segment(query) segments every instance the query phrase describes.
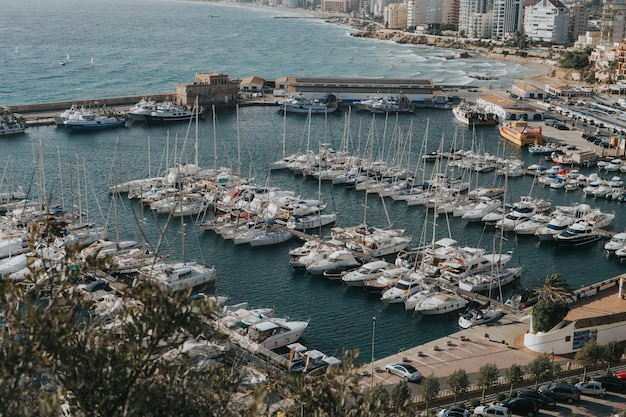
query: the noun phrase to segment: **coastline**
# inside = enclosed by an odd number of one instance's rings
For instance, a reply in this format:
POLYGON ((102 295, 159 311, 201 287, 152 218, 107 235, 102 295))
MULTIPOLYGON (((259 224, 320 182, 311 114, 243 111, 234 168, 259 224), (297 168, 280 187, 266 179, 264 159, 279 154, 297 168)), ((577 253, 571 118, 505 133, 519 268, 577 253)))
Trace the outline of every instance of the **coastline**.
MULTIPOLYGON (((551 62, 546 62, 546 59, 538 57, 525 57, 509 54, 504 54, 492 51, 487 48, 479 47, 447 37, 434 36, 380 28, 376 23, 347 17, 333 13, 301 8, 280 8, 262 5, 255 3, 236 3, 228 1, 215 1, 214 3, 222 5, 255 9, 274 10, 296 14, 304 18, 308 17, 322 19, 329 23, 349 27, 356 31, 352 36, 357 37, 363 37, 385 41, 392 41, 398 43, 409 43, 419 45, 431 46, 446 49, 477 53, 481 56, 503 62, 513 62, 526 65, 534 69, 533 74, 530 74, 526 80, 533 82, 539 87, 552 84, 569 84, 572 80, 567 79, 567 71, 557 67, 551 62)), ((189 0, 188 1, 208 2, 211 0, 189 0)), ((470 59, 476 55, 471 56, 463 59, 470 59)))

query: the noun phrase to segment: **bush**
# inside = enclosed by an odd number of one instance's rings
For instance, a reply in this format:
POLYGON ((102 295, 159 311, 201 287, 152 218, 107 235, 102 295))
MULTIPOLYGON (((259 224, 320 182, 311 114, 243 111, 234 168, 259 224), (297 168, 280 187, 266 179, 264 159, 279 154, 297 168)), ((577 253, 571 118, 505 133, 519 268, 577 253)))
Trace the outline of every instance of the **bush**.
POLYGON ((498 402, 501 402, 505 400, 506 399, 506 395, 503 393, 499 393, 496 398, 498 402))
POLYGON ((511 400, 512 399, 517 398, 518 394, 517 391, 512 391, 510 395, 511 400))
POLYGON ((533 330, 537 332, 543 331, 544 332, 551 330, 556 325, 563 320, 563 318, 568 314, 569 308, 566 303, 558 301, 541 300, 533 307, 532 314, 532 320, 533 330))
POLYGON ((478 398, 473 398, 470 402, 470 406, 475 408, 475 407, 479 406, 481 402, 480 401, 478 398))

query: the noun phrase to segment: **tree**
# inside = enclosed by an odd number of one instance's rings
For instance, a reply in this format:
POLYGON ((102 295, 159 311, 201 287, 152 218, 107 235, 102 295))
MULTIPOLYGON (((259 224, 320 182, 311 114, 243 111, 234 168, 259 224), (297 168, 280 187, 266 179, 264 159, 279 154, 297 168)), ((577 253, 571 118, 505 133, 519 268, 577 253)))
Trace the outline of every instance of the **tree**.
POLYGON ((476 379, 476 384, 482 388, 482 402, 484 402, 485 392, 488 388, 492 386, 496 382, 499 375, 498 369, 496 365, 492 363, 488 363, 480 367, 476 379))
POLYGON ((463 393, 469 386, 469 379, 467 374, 464 369, 458 369, 449 376, 447 380, 447 384, 450 390, 454 391, 454 401, 456 404, 458 394, 463 393))
MULTIPOLYGON (((229 371, 212 367, 199 369, 192 358, 178 355, 175 360, 157 359, 164 348, 178 346, 184 339, 217 340, 218 336, 206 324, 204 318, 213 316, 216 307, 209 298, 190 303, 186 294, 171 296, 149 281, 143 281, 136 287, 128 288, 121 298, 122 306, 115 314, 97 315, 93 313, 93 300, 75 288, 86 272, 100 269, 107 260, 99 260, 94 256, 83 260, 78 257, 78 246, 66 248, 63 260, 51 268, 32 262, 30 272, 20 286, 9 280, 0 283, 0 302, 3 306, 0 339, 2 344, 0 378, 4 399, 0 408, 0 415, 52 415, 63 402, 71 415, 102 416, 153 415, 157 414, 234 415, 239 413, 233 400, 238 384, 229 371), (8 388, 20 394, 9 394, 8 388)), ((49 220, 32 228, 29 245, 33 248, 41 242, 51 244, 59 222, 49 220)))
POLYGON ((539 297, 541 300, 545 300, 553 302, 557 302, 566 303, 567 298, 573 294, 573 291, 571 287, 560 273, 555 273, 546 276, 543 284, 539 290, 539 297))
POLYGON ((564 318, 569 310, 567 299, 572 296, 573 292, 571 287, 559 273, 548 275, 539 290, 539 302, 533 307, 532 314, 532 331, 547 331, 551 329, 564 318))
POLYGON ((412 394, 410 389, 406 381, 402 380, 400 383, 396 384, 392 390, 390 398, 392 407, 397 411, 405 408, 410 401, 412 394))
POLYGON ((547 354, 543 354, 532 361, 526 365, 526 370, 532 377, 536 387, 540 381, 543 381, 550 378, 553 374, 554 368, 550 359, 547 354))
POLYGON ((583 380, 586 380, 586 376, 587 368, 595 366, 604 361, 605 348, 595 343, 588 343, 575 353, 574 362, 584 367, 583 380))
POLYGON ((419 391, 420 394, 425 403, 426 410, 428 410, 429 401, 430 402, 436 398, 438 394, 440 389, 440 385, 438 379, 432 374, 423 379, 420 386, 419 391))
POLYGON ((582 69, 590 65, 589 57, 590 53, 586 50, 584 51, 564 51, 559 61, 559 65, 563 68, 582 69))
POLYGON ((624 346, 621 342, 616 341, 612 341, 604 346, 604 360, 607 364, 607 371, 612 366, 620 362, 625 351, 624 346))
POLYGON ((517 364, 512 364, 506 371, 505 376, 510 384, 509 398, 512 395, 513 387, 515 383, 522 381, 524 375, 523 370, 521 366, 517 364))

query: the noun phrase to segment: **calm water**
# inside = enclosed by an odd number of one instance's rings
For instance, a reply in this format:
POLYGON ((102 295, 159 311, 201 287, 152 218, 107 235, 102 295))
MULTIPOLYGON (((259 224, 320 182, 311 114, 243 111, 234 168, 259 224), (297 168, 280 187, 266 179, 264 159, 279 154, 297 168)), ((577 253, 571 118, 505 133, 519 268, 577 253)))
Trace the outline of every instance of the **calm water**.
MULTIPOLYGON (((8 5, 0 18, 1 54, 6 65, 0 66, 0 102, 14 104, 172 91, 175 83, 191 80, 196 71, 222 71, 235 78, 254 74, 267 78, 292 75, 392 77, 425 77, 451 83, 469 83, 468 73, 505 75, 503 64, 479 60, 445 61, 437 57, 443 50, 350 38, 348 29, 310 18, 276 19, 277 15, 296 15, 292 12, 259 10, 202 3, 122 1, 88 4, 74 0, 55 2, 27 1, 21 5, 8 5), (59 63, 69 53, 71 62, 62 67, 59 63)), ((374 295, 290 270, 286 251, 298 242, 265 248, 237 247, 211 233, 194 228, 192 219, 186 219, 183 243, 180 223, 169 225, 164 251, 217 266, 219 277, 216 292, 231 297, 232 302, 249 301, 254 306, 275 306, 280 315, 312 319, 302 343, 332 354, 347 348, 362 347, 361 360, 368 361, 371 341, 372 317, 376 316, 376 357, 391 354, 457 330, 456 317, 418 319, 403 310, 403 305, 382 305, 374 295)), ((4 166, 1 186, 16 184, 36 195, 43 190, 51 201, 67 206, 81 204, 92 221, 111 225, 111 237, 140 240, 142 226, 154 246, 166 219, 141 210, 139 203, 122 198, 113 201, 105 191, 112 180, 158 175, 175 159, 194 162, 195 129, 184 124, 169 127, 134 125, 124 129, 81 135, 50 126, 30 128, 26 136, 1 139, 0 153, 4 166)), ((375 137, 374 154, 390 148, 399 131, 411 144, 413 170, 423 149, 435 150, 443 139, 444 149, 469 145, 473 138, 490 153, 523 158, 528 165, 540 161, 499 139, 495 128, 472 131, 456 124, 450 111, 422 110, 411 116, 386 119, 363 113, 352 114, 347 132, 345 112, 314 118, 309 138, 305 117, 287 116, 287 152, 317 148, 321 142, 338 147, 349 131, 351 152, 364 154, 367 137, 375 137)), ((199 164, 212 167, 215 154, 221 164, 255 177, 258 183, 294 190, 311 199, 318 195, 318 183, 286 172, 273 172, 269 178, 267 166, 282 154, 283 118, 275 108, 252 107, 218 113, 215 130, 211 118, 200 122, 198 136, 199 164)), ((585 249, 561 249, 508 235, 504 249, 514 251, 514 263, 524 264, 525 272, 517 287, 537 284, 549 273, 560 272, 576 287, 623 273, 625 266, 604 257, 601 243, 585 249)), ((405 227, 417 245, 425 223, 424 209, 368 196, 366 212, 364 193, 322 183, 321 191, 330 209, 340 211, 338 225, 354 225, 366 216, 369 223, 385 227, 388 217, 395 227, 405 227)), ((437 237, 452 236, 464 245, 493 249, 494 231, 478 225, 463 225, 458 218, 437 217, 437 237)), ((514 178, 510 180, 511 199, 528 194, 551 199, 554 205, 585 201, 580 191, 569 193, 542 187, 533 188, 530 178, 514 178)), ((589 200, 588 204, 621 214, 623 206, 613 202, 589 200)), ((514 67, 499 82, 505 83, 524 73, 524 67, 514 67)), ((482 174, 477 181, 486 185, 499 181, 491 174, 482 174)), ((612 229, 625 230, 626 220, 619 214, 612 229)))

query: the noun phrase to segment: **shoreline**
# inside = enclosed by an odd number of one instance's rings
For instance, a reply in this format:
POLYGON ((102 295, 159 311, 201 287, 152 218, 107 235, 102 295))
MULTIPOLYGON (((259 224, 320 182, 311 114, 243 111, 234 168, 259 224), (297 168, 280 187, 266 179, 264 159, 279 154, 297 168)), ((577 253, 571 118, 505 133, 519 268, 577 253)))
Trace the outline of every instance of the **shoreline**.
MULTIPOLYGON (((540 87, 551 84, 570 84, 573 80, 566 78, 567 71, 546 62, 545 58, 535 57, 523 57, 510 54, 506 55, 461 42, 451 38, 406 32, 398 30, 392 30, 381 28, 375 28, 375 22, 361 20, 334 13, 302 8, 292 8, 274 7, 253 3, 240 3, 227 1, 195 0, 181 0, 202 3, 213 3, 225 6, 267 10, 275 10, 282 13, 291 13, 296 14, 291 18, 309 18, 322 19, 331 24, 349 27, 356 31, 352 36, 391 41, 398 43, 409 43, 417 45, 431 46, 443 49, 478 53, 481 56, 503 62, 513 62, 526 65, 535 69, 534 74, 529 75, 525 80, 534 81, 540 87)), ((283 18, 288 18, 291 16, 276 16, 283 18)), ((462 59, 470 59, 474 56, 462 59)))

